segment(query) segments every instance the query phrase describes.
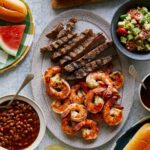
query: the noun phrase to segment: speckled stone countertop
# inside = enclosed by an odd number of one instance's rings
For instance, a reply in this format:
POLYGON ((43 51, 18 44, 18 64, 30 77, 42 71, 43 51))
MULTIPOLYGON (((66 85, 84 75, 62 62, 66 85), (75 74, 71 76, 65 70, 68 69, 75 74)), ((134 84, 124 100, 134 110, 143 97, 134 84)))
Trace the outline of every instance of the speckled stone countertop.
MULTIPOLYGON (((15 93, 26 74, 31 71, 31 66, 33 53, 36 53, 36 49, 33 49, 34 45, 33 46, 31 50, 25 59, 15 68, 0 75, 0 96, 2 96, 15 93)), ((51 20, 58 14, 66 10, 63 10, 55 11, 51 8, 50 4, 50 0, 27 0, 32 10, 35 21, 36 27, 36 34, 34 39, 34 43, 35 44, 39 37, 42 31, 51 20)), ((129 128, 136 122, 143 117, 146 116, 150 115, 150 113, 145 110, 144 109, 141 105, 139 101, 138 94, 138 88, 139 84, 137 83, 136 82, 134 97, 130 98, 134 100, 133 106, 130 113, 129 118, 124 127, 118 135, 112 140, 108 143, 103 146, 96 149, 94 150, 110 150, 113 144, 116 140, 118 136, 129 128)), ((124 2, 124 0, 101 0, 102 2, 98 4, 82 6, 83 7, 77 7, 89 10, 90 10, 99 15, 103 17, 109 22, 111 22, 112 17, 115 11, 120 4, 124 2)), ((75 149, 61 143, 58 139, 57 139, 47 130, 43 139, 39 146, 36 150, 44 150, 45 146, 51 144, 61 144, 65 146, 66 150, 73 150, 75 149)), ((148 73, 150 72, 150 61, 132 61, 139 73, 140 73, 141 77, 143 77, 148 73)), ((29 97, 33 98, 30 85, 28 85, 22 92, 21 94, 29 97)))

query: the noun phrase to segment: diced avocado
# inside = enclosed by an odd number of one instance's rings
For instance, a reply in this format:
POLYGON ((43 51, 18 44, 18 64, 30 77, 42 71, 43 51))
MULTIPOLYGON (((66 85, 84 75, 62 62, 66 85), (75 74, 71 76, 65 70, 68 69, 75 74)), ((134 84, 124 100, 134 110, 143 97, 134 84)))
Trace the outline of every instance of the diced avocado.
POLYGON ((140 10, 140 12, 144 15, 148 13, 148 8, 144 7, 143 6, 140 10))
POLYGON ((141 30, 137 27, 135 28, 133 28, 132 31, 134 35, 138 35, 138 34, 141 30))
POLYGON ((126 20, 130 21, 131 19, 131 15, 129 13, 126 18, 126 20))
POLYGON ((144 50, 144 46, 137 46, 137 50, 139 51, 143 51, 144 50))
POLYGON ((146 44, 145 46, 146 50, 150 51, 150 44, 146 44))
POLYGON ((122 20, 127 19, 125 18, 129 15, 125 14, 123 15, 121 15, 120 18, 122 20))
POLYGON ((150 23, 145 23, 144 26, 146 30, 150 30, 150 23))
POLYGON ((125 25, 125 26, 127 29, 131 29, 134 28, 134 23, 133 25, 130 21, 129 24, 127 21, 125 25))
POLYGON ((123 27, 125 26, 125 22, 123 21, 119 21, 118 24, 118 26, 123 27))
POLYGON ((127 40, 127 38, 122 36, 121 35, 120 39, 122 43, 126 44, 127 40))
POLYGON ((142 40, 137 40, 136 43, 138 46, 143 46, 144 44, 142 40))
POLYGON ((134 38, 133 35, 129 34, 127 37, 127 38, 129 41, 133 39, 134 38))

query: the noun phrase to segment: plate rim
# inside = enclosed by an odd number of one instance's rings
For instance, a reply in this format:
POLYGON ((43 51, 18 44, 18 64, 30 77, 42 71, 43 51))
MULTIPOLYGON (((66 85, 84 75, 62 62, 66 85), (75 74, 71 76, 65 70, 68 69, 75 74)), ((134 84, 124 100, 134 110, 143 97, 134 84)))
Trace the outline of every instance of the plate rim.
MULTIPOLYGON (((103 20, 104 22, 110 26, 110 25, 105 19, 91 11, 83 9, 71 9, 73 10, 69 10, 59 14, 48 23, 46 27, 45 25, 45 27, 35 45, 36 48, 38 45, 39 39, 41 38, 45 31, 48 25, 48 24, 52 23, 51 24, 59 17, 63 16, 68 13, 79 11, 86 13, 88 13, 98 18, 99 19, 103 20)), ((116 133, 115 136, 111 137, 113 138, 111 139, 103 144, 102 144, 98 146, 88 147, 89 148, 85 147, 87 148, 83 147, 79 147, 78 145, 74 146, 76 145, 72 145, 64 140, 60 138, 58 137, 60 136, 55 135, 48 127, 48 129, 52 135, 53 135, 59 140, 67 145, 68 145, 75 148, 82 149, 91 149, 96 148, 102 146, 107 143, 114 138, 115 138, 115 137, 121 130, 125 124, 127 120, 128 117, 126 117, 126 119, 124 123, 121 127, 116 133)), ((33 82, 35 81, 32 81, 31 84, 32 93, 35 100, 36 100, 36 97, 34 93, 34 84, 33 82)), ((34 69, 34 58, 36 54, 34 54, 33 57, 32 62, 32 66, 31 68, 34 73, 33 69, 34 71, 33 67, 34 69)), ((133 98, 131 101, 131 107, 133 103, 133 98)), ((126 61, 130 64, 130 60, 126 61)), ((133 79, 133 86, 135 85, 134 82, 135 83, 133 79)), ((106 35, 109 36, 110 36, 109 39, 110 37, 111 39, 111 35, 109 32, 110 35, 106 35)), ((130 110, 131 110, 130 108, 128 115, 129 117, 130 110)), ((119 56, 121 55, 117 50, 119 56)), ((40 76, 42 79, 42 74, 40 76)), ((47 105, 46 103, 45 105, 47 105)), ((43 96, 43 93, 42 94, 43 96)), ((132 95, 133 97, 133 94, 132 95)))
POLYGON ((23 53, 19 58, 18 56, 18 59, 11 64, 1 69, 0 70, 0 74, 10 70, 11 69, 15 67, 23 60, 30 50, 32 46, 34 40, 35 32, 35 25, 34 16, 33 18, 32 12, 27 2, 24 0, 20 0, 22 1, 23 1, 23 2, 26 6, 28 10, 30 17, 32 21, 31 35, 33 35, 33 37, 31 45, 27 47, 23 53))

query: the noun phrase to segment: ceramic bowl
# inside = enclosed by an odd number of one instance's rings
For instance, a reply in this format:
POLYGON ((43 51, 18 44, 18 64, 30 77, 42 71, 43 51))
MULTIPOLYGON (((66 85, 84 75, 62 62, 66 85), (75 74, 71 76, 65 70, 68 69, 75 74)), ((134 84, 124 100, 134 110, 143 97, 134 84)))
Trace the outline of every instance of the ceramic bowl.
MULTIPOLYGON (((147 107, 143 102, 141 97, 141 93, 142 85, 140 83, 139 88, 139 89, 138 93, 140 102, 144 108, 150 112, 150 108, 147 107)), ((150 79, 150 73, 146 75, 142 80, 143 82, 149 77, 150 79)))
POLYGON ((150 58, 150 53, 136 53, 130 52, 121 44, 120 40, 117 35, 116 32, 117 25, 119 20, 120 16, 126 13, 129 9, 133 8, 137 8, 139 5, 140 7, 144 6, 148 8, 150 11, 150 1, 148 0, 132 0, 128 1, 124 3, 118 8, 113 17, 111 24, 111 31, 112 39, 114 43, 118 50, 126 56, 132 59, 137 60, 149 60, 150 58))
MULTIPOLYGON (((20 96, 20 95, 16 97, 17 100, 22 101, 27 103, 33 107, 37 113, 39 117, 40 123, 40 128, 39 133, 35 141, 28 147, 22 150, 34 150, 40 143, 43 138, 44 134, 45 134, 46 126, 46 122, 43 111, 42 110, 38 104, 34 101, 29 98, 28 98, 24 96, 20 96)), ((2 103, 7 101, 11 99, 12 99, 13 95, 7 95, 9 96, 5 96, 1 98, 0 99, 0 103, 2 103)), ((3 150, 7 150, 4 148, 0 147, 0 150, 2 149, 3 150)))

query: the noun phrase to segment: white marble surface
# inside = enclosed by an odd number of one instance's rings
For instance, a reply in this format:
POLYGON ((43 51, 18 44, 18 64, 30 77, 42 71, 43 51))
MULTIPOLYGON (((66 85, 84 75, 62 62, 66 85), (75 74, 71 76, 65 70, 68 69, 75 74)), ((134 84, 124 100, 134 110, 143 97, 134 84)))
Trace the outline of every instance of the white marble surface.
MULTIPOLYGON (((7 72, 0 75, 0 96, 6 95, 9 94, 13 94, 17 89, 27 73, 31 71, 32 56, 36 51, 36 49, 32 48, 31 50, 23 62, 22 62, 15 68, 7 72)), ((50 5, 50 0, 27 0, 32 10, 36 25, 36 33, 34 41, 34 45, 38 39, 40 34, 44 28, 48 23, 50 21, 58 14, 66 10, 53 11, 50 5)), ((131 97, 134 101, 132 109, 128 120, 124 127, 120 133, 120 134, 111 141, 103 146, 96 149, 94 150, 110 150, 111 147, 114 142, 121 133, 127 130, 130 126, 143 117, 146 116, 150 115, 150 113, 143 109, 143 108, 140 104, 138 96, 138 83, 136 83, 135 88, 135 92, 134 97, 131 97)), ((98 4, 82 6, 77 8, 81 8, 90 10, 103 17, 109 22, 111 22, 112 17, 115 11, 120 4, 124 2, 124 0, 101 0, 102 2, 98 4)), ((58 140, 47 130, 43 139, 39 146, 36 150, 44 150, 45 146, 58 143, 64 145, 66 150, 73 150, 75 149, 65 145, 58 140)), ((144 77, 146 74, 150 72, 150 61, 141 61, 143 62, 132 61, 132 62, 140 73, 141 77, 144 77)), ((30 85, 23 90, 21 94, 28 96, 32 98, 32 94, 30 85)))

